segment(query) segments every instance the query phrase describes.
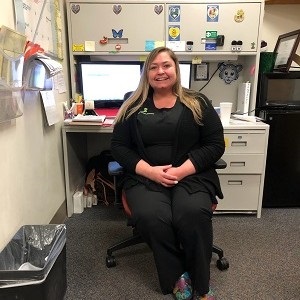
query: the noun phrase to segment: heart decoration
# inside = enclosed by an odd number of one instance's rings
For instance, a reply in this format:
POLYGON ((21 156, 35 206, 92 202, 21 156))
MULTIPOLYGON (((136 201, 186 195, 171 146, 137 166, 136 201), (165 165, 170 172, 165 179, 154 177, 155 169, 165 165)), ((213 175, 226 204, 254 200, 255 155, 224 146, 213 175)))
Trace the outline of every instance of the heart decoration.
POLYGON ((113 5, 113 12, 117 15, 122 11, 122 7, 119 3, 118 5, 113 5))
POLYGON ((76 4, 72 4, 71 9, 74 14, 77 14, 80 10, 80 5, 76 4))
POLYGON ((169 30, 169 34, 172 39, 176 39, 180 34, 180 29, 177 27, 170 27, 169 30))
POLYGON ((173 7, 169 10, 171 11, 169 12, 171 17, 175 20, 179 17, 180 13, 180 11, 178 7, 173 7))
POLYGON ((155 5, 154 10, 157 15, 161 14, 161 13, 163 10, 163 5, 155 5))

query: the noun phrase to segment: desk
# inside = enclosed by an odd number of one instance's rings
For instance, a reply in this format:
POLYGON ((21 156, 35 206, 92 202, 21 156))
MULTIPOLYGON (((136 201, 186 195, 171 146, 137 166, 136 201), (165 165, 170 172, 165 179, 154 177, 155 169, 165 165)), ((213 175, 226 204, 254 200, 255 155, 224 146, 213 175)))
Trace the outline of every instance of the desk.
MULTIPOLYGON (((226 145, 226 149, 222 158, 227 162, 227 168, 223 170, 218 170, 219 177, 224 195, 224 199, 220 201, 216 213, 251 213, 256 214, 258 218, 261 216, 261 211, 266 157, 269 131, 269 125, 262 123, 254 123, 238 121, 231 121, 230 125, 224 127, 224 134, 226 145)), ((112 130, 112 127, 108 127, 80 125, 64 125, 62 128, 64 161, 67 209, 69 218, 73 213, 73 195, 77 189, 82 187, 84 181, 86 164, 89 158, 100 153, 103 149, 109 149, 112 130)))
POLYGON ((82 187, 84 182, 86 165, 89 158, 100 153, 102 150, 110 148, 110 140, 112 131, 112 127, 105 127, 93 125, 63 125, 62 130, 63 148, 64 162, 65 182, 67 206, 68 218, 73 214, 73 195, 77 189, 82 187))

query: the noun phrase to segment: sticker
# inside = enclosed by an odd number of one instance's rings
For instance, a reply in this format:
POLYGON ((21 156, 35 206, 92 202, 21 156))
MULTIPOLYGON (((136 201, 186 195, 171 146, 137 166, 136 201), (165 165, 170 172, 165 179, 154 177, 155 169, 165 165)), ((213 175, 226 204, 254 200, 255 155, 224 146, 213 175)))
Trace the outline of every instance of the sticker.
POLYGON ((219 76, 222 80, 223 79, 226 84, 230 84, 233 81, 238 79, 239 77, 239 73, 243 68, 243 66, 239 64, 237 65, 231 64, 227 64, 223 63, 219 68, 220 71, 219 76))
POLYGON ((234 17, 235 22, 238 22, 239 23, 244 21, 245 14, 243 10, 241 8, 240 11, 239 9, 234 17))
POLYGON ((229 146, 229 138, 225 137, 224 136, 225 148, 229 146))
POLYGON ((114 29, 112 29, 113 38, 122 38, 123 34, 123 29, 121 29, 118 31, 117 31, 114 29))
POLYGON ((145 51, 149 51, 149 52, 153 50, 155 48, 155 44, 154 40, 146 40, 145 43, 145 51))
POLYGON ((77 14, 80 10, 80 5, 76 4, 72 4, 71 7, 72 12, 75 14, 77 14))
POLYGON ((219 5, 208 5, 207 8, 207 22, 218 22, 219 12, 219 5))
POLYGON ((155 5, 154 8, 154 10, 157 15, 161 14, 161 13, 163 10, 163 5, 155 5))
POLYGON ((178 5, 173 5, 169 7, 169 22, 180 22, 180 6, 178 5))
POLYGON ((217 37, 217 31, 206 31, 206 38, 209 39, 216 39, 217 37))
POLYGON ((117 51, 121 50, 121 46, 122 45, 118 44, 115 46, 115 48, 117 51))
POLYGON ((180 26, 178 25, 169 25, 169 41, 179 41, 180 39, 180 26))
POLYGON ((103 35, 103 39, 102 39, 98 42, 102 45, 104 45, 108 43, 108 38, 104 36, 103 35))
POLYGON ((170 41, 166 42, 166 47, 169 48, 174 51, 178 51, 182 52, 185 51, 186 42, 184 41, 170 41))
POLYGON ((117 16, 122 10, 122 6, 120 4, 116 4, 114 5, 113 6, 113 11, 117 16))
POLYGON ((85 51, 95 51, 95 41, 85 41, 85 51))
POLYGON ((84 44, 73 44, 72 47, 72 51, 75 52, 84 52, 84 44))
POLYGON ((206 43, 205 44, 205 50, 216 50, 216 42, 208 42, 206 43))

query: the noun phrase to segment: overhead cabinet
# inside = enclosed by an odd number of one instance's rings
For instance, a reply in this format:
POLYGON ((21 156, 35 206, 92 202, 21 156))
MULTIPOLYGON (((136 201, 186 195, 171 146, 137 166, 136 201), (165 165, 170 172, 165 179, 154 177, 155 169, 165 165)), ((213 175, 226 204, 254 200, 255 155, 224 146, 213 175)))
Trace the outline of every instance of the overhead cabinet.
POLYGON ((260 46, 260 40, 258 42, 261 15, 263 11, 263 7, 260 1, 248 3, 244 2, 223 2, 219 4, 201 3, 192 1, 179 3, 160 2, 152 3, 136 3, 92 2, 83 2, 75 1, 69 3, 68 14, 72 52, 110 52, 114 51, 123 52, 142 52, 151 50, 158 45, 172 43, 176 45, 176 51, 186 52, 186 42, 192 42, 192 52, 223 52, 227 53, 248 52, 256 52, 260 46), (235 42, 239 43, 236 48, 235 42))
POLYGON ((107 52, 120 50, 126 52, 136 51, 138 52, 145 51, 145 46, 147 41, 164 41, 165 29, 164 5, 158 3, 150 4, 145 3, 141 4, 132 4, 128 3, 124 4, 92 3, 70 3, 70 20, 72 40, 72 48, 73 52, 83 52, 88 51, 103 52, 107 52))

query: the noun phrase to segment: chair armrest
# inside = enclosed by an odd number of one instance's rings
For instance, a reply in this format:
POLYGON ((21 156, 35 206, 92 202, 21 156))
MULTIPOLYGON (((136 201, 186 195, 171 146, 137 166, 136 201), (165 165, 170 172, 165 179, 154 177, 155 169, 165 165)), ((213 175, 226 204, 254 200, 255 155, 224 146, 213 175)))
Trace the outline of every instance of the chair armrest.
POLYGON ((221 158, 216 162, 215 161, 214 168, 217 169, 225 169, 227 167, 227 163, 221 158))
MULTIPOLYGON (((112 176, 117 176, 122 175, 123 171, 123 167, 116 161, 110 161, 108 165, 108 173, 112 176)), ((214 168, 217 169, 224 169, 227 167, 227 163, 222 159, 220 159, 214 164, 214 168)))

